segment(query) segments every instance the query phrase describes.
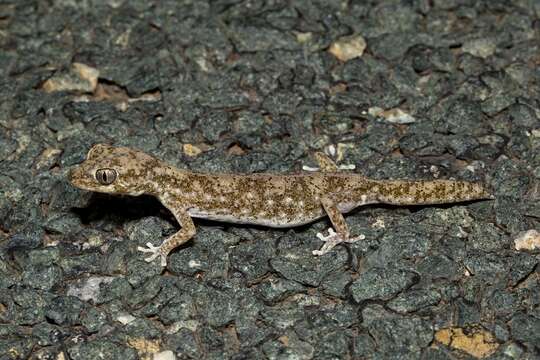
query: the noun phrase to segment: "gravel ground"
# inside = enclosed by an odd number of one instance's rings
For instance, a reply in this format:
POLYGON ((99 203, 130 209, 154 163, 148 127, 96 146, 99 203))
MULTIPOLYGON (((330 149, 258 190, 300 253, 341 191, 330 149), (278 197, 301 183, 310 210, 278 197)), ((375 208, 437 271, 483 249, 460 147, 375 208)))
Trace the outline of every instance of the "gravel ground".
POLYGON ((0 359, 419 359, 540 359, 540 276, 539 272, 540 224, 540 0, 490 1, 437 0, 385 1, 248 1, 0 0, 0 359), (494 190, 496 200, 439 206, 415 207, 365 206, 347 217, 352 234, 365 233, 367 240, 340 247, 320 258, 310 254, 321 245, 315 234, 329 226, 328 219, 287 231, 198 220, 195 239, 169 256, 167 269, 144 262, 136 246, 160 241, 179 229, 171 214, 151 197, 117 197, 80 191, 68 183, 67 174, 96 142, 139 148, 181 168, 215 172, 293 172, 313 163, 312 152, 335 147, 340 164, 355 164, 359 173, 378 179, 458 179, 483 181, 494 190))

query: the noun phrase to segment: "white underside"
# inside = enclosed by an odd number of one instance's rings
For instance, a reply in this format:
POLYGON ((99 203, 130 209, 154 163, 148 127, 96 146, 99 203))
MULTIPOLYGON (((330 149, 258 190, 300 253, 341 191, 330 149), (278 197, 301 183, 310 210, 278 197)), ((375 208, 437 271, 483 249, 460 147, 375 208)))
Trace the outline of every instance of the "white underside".
POLYGON ((232 215, 222 215, 212 214, 191 208, 187 213, 192 217, 206 219, 216 221, 239 224, 259 225, 276 228, 286 228, 304 225, 312 222, 324 216, 322 215, 318 217, 310 218, 287 219, 285 218, 258 218, 255 216, 246 215, 245 217, 240 217, 232 215))
MULTIPOLYGON (((304 225, 315 221, 325 216, 324 213, 319 216, 309 217, 299 215, 295 218, 289 218, 284 215, 283 217, 277 216, 272 218, 264 217, 246 213, 239 216, 230 214, 221 214, 211 213, 202 209, 192 208, 188 210, 188 214, 192 217, 224 222, 239 224, 246 224, 261 225, 276 228, 286 228, 304 225)), ((369 201, 366 199, 362 199, 361 203, 344 203, 338 204, 338 208, 341 213, 347 213, 357 207, 363 205, 375 203, 375 201, 369 201)), ((221 212, 225 212, 224 208, 221 212)))

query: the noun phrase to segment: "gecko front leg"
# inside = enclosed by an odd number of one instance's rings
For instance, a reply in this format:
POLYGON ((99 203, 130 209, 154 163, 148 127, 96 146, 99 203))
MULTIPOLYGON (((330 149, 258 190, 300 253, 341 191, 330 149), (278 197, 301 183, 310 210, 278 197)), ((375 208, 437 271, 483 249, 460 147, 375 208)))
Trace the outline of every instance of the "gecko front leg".
POLYGON ((317 162, 319 167, 319 171, 324 172, 338 172, 339 169, 335 162, 329 157, 325 154, 321 152, 314 152, 314 157, 317 162))
POLYGON ((139 246, 137 249, 142 252, 153 254, 144 260, 150 263, 159 256, 161 262, 161 266, 165 267, 167 263, 167 256, 172 250, 188 241, 195 235, 196 231, 194 223, 188 213, 183 208, 182 210, 171 208, 170 209, 177 220, 181 227, 181 230, 164 240, 160 246, 155 246, 150 243, 146 243, 147 248, 139 246))
POLYGON ((317 233, 318 238, 325 243, 320 250, 314 250, 312 253, 319 256, 325 254, 337 245, 341 243, 350 243, 365 239, 365 236, 362 234, 352 238, 350 236, 349 230, 344 218, 334 201, 329 198, 323 198, 321 201, 323 207, 336 231, 332 228, 327 229, 329 235, 325 236, 321 233, 317 233))
POLYGON ((355 165, 337 165, 329 156, 322 152, 314 152, 313 156, 319 166, 314 168, 307 166, 303 166, 302 169, 306 171, 334 172, 338 172, 341 170, 355 170, 355 165))

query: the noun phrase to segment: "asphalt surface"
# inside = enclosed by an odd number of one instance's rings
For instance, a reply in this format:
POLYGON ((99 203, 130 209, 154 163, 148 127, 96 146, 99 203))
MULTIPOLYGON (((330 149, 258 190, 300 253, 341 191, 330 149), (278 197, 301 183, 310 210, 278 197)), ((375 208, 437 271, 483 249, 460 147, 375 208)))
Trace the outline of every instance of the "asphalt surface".
POLYGON ((203 1, 65 1, 0 0, 0 359, 475 359, 540 359, 540 278, 538 269, 540 240, 540 1, 525 1, 203 1), (170 213, 151 197, 118 197, 80 191, 67 182, 68 173, 96 142, 128 146, 148 152, 180 168, 213 172, 298 172, 303 165, 314 166, 313 152, 334 149, 339 164, 356 164, 356 172, 377 179, 459 179, 483 182, 495 192, 495 200, 425 207, 366 206, 345 217, 353 234, 364 233, 367 240, 337 247, 331 254, 316 258, 310 253, 322 245, 315 235, 330 225, 326 219, 299 228, 280 230, 196 220, 196 238, 169 256, 167 269, 145 262, 137 247, 149 242, 157 244, 180 228, 170 213))

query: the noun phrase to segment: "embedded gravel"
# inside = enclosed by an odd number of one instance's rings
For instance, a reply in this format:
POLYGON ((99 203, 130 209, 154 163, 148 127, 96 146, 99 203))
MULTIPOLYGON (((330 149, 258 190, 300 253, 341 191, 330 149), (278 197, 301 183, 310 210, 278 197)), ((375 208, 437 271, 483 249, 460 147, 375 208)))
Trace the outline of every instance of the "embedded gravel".
POLYGON ((0 359, 419 359, 489 358, 494 359, 536 359, 540 352, 540 286, 538 238, 517 250, 513 241, 526 231, 540 229, 540 1, 270 1, 258 0, 142 1, 0 0, 0 359), (338 247, 330 254, 316 258, 310 253, 322 245, 314 234, 329 227, 328 219, 295 229, 270 229, 197 220, 196 238, 170 255, 167 269, 144 262, 136 246, 151 242, 156 244, 179 229, 173 217, 153 197, 117 197, 80 191, 67 183, 67 174, 96 142, 139 148, 181 168, 215 172, 293 172, 314 164, 311 153, 334 146, 341 164, 355 164, 359 173, 378 179, 418 179, 451 178, 483 181, 495 192, 496 200, 426 207, 366 206, 345 217, 353 234, 365 233, 365 241, 338 247))

